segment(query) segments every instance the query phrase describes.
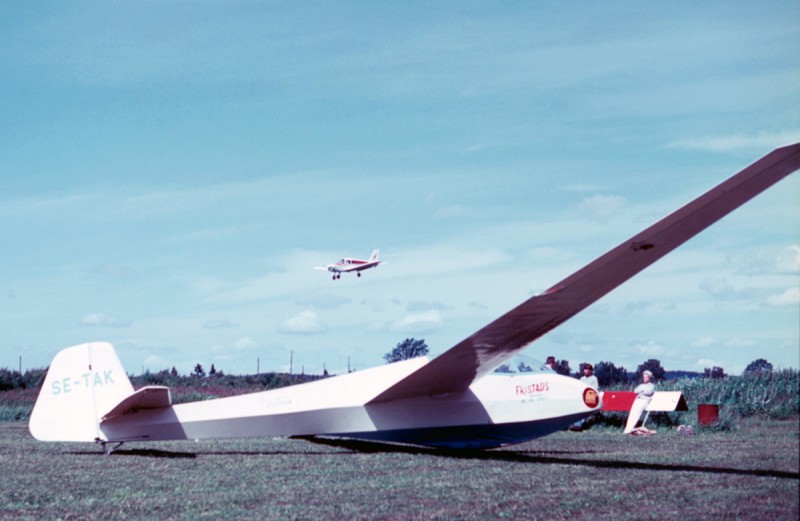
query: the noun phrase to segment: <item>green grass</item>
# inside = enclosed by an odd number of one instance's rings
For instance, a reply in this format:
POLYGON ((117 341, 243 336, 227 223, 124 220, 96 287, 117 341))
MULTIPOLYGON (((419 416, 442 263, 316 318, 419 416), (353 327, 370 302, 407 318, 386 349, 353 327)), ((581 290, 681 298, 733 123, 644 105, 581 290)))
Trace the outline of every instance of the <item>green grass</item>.
POLYGON ((799 419, 782 421, 753 417, 743 419, 736 431, 702 433, 684 438, 665 428, 657 436, 645 438, 629 437, 608 429, 561 433, 503 450, 445 454, 413 449, 382 449, 370 444, 354 443, 350 448, 285 439, 264 439, 205 442, 178 442, 124 445, 118 452, 107 458, 92 444, 40 443, 31 438, 22 422, 0 423, 0 460, 5 478, 0 491, 0 519, 504 519, 635 520, 660 519, 797 519, 800 488, 799 419))

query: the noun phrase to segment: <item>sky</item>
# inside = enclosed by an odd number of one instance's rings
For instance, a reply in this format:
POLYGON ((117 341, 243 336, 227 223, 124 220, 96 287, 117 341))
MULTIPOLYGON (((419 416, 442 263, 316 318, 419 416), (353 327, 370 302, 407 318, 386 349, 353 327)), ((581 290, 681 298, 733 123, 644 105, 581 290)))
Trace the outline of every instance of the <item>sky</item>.
MULTIPOLYGON (((384 355, 405 338, 423 338, 435 356, 779 146, 800 141, 800 5, 797 1, 747 2, 267 2, 190 0, 166 2, 6 2, 0 26, 0 367, 45 368, 59 349, 88 341, 111 341, 130 374, 173 368, 186 375, 198 364, 235 374, 276 371, 343 373, 382 364, 384 355), (344 257, 366 257, 377 247, 386 265, 336 281, 314 268, 344 257)), ((630 370, 654 357, 668 370, 700 371, 715 366, 737 375, 753 360, 764 357, 777 368, 800 367, 800 174, 794 173, 526 349, 524 354, 542 360, 551 354, 570 363, 609 361, 630 370)))

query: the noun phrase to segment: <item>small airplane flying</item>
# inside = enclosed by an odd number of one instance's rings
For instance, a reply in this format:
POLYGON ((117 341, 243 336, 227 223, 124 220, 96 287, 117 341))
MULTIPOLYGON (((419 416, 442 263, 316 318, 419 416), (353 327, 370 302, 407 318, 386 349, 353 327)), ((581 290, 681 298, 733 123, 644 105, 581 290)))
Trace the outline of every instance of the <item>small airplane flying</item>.
POLYGON ((356 272, 358 277, 361 277, 361 271, 376 267, 385 262, 378 260, 379 254, 379 250, 375 249, 368 260, 364 260, 351 258, 344 258, 337 262, 323 267, 315 267, 314 270, 326 270, 333 273, 332 279, 336 280, 341 278, 341 273, 356 272))
POLYGON ((29 430, 38 440, 98 442, 108 454, 124 442, 273 436, 347 438, 433 447, 487 449, 525 441, 559 431, 599 410, 603 400, 597 391, 576 379, 514 363, 510 360, 535 340, 560 325, 739 206, 800 168, 800 142, 771 152, 721 184, 616 247, 544 292, 523 302, 434 359, 421 357, 285 388, 192 403, 173 404, 168 387, 148 386, 134 390, 112 345, 102 342, 85 343, 61 350, 51 364, 30 418, 29 430))

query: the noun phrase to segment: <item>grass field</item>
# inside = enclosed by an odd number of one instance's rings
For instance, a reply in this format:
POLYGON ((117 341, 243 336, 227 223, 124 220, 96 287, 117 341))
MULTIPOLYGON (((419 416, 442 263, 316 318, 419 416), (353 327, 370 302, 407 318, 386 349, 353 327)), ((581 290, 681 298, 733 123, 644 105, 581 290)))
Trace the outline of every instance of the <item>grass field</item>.
POLYGON ((93 444, 50 444, 32 440, 23 422, 0 422, 0 461, 4 477, 0 495, 0 518, 4 519, 568 519, 572 520, 627 519, 775 519, 798 520, 800 485, 800 424, 796 418, 782 421, 749 418, 730 432, 702 432, 692 437, 681 437, 669 428, 652 437, 626 437, 615 430, 597 429, 579 433, 564 432, 506 449, 477 453, 445 453, 405 448, 391 449, 355 442, 346 447, 284 439, 129 444, 107 458, 93 444))

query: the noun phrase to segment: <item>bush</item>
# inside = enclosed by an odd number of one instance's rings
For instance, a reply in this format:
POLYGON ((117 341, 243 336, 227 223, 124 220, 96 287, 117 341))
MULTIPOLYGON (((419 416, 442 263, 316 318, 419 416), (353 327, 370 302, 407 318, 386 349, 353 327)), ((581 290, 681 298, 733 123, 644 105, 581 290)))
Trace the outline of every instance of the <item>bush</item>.
POLYGON ((17 421, 28 421, 32 408, 28 406, 12 406, 0 405, 0 422, 17 421))
POLYGON ((784 419, 800 414, 800 371, 788 369, 772 372, 749 373, 739 377, 729 377, 718 379, 683 379, 659 385, 659 390, 673 390, 683 392, 688 402, 695 405, 703 403, 718 404, 723 410, 728 409, 739 416, 745 417, 761 414, 777 419, 784 419))
MULTIPOLYGON (((751 373, 736 377, 732 376, 721 378, 683 378, 661 382, 657 386, 657 391, 682 391, 689 406, 689 411, 666 413, 650 413, 647 425, 669 427, 683 423, 697 425, 697 404, 715 404, 720 405, 719 419, 711 425, 702 428, 706 430, 719 431, 731 430, 736 426, 738 419, 757 415, 779 420, 795 418, 800 414, 800 371, 789 369, 779 371, 751 373)), ((594 416, 593 425, 601 428, 620 429, 624 426, 628 412, 604 412, 594 416)), ((619 387, 623 390, 633 390, 634 384, 619 387)))

